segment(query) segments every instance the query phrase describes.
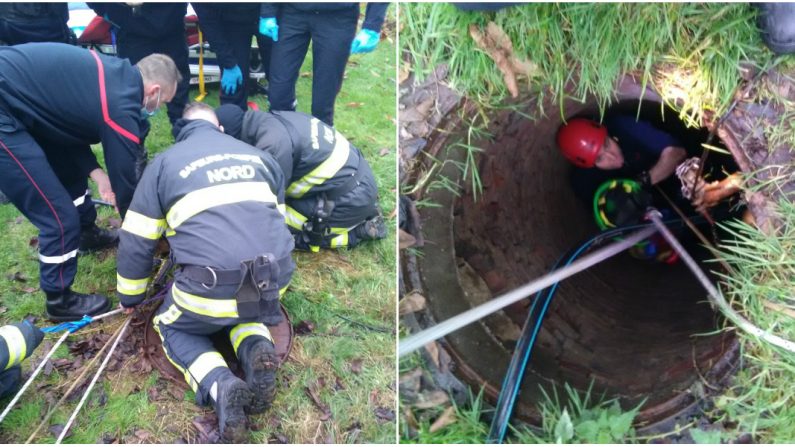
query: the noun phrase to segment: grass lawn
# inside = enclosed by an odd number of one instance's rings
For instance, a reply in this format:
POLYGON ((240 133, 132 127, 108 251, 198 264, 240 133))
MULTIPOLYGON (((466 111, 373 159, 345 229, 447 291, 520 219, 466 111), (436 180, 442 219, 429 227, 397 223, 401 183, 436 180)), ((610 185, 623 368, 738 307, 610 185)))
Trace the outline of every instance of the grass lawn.
MULTIPOLYGON (((307 320, 315 327, 311 333, 296 337, 290 358, 280 371, 278 396, 271 410, 252 419, 252 442, 331 443, 366 442, 391 443, 395 438, 395 296, 396 252, 394 207, 396 178, 395 113, 395 44, 394 24, 390 26, 392 37, 381 42, 374 53, 352 56, 336 106, 335 127, 363 152, 372 167, 379 185, 380 205, 388 219, 391 237, 347 251, 294 254, 298 267, 283 301, 294 324, 307 320), (330 409, 331 416, 325 419, 307 394, 307 387, 316 390, 320 401, 330 409), (385 328, 385 333, 364 327, 385 328)), ((193 402, 193 392, 185 392, 160 377, 157 371, 142 373, 131 367, 140 360, 140 353, 131 353, 119 367, 104 376, 78 417, 73 433, 64 441, 72 443, 125 442, 168 443, 200 440, 194 419, 213 412, 210 408, 198 408, 193 402)), ((15 322, 30 315, 39 317, 39 326, 51 325, 44 318, 44 296, 38 289, 38 265, 35 239, 37 232, 11 204, 0 206, 0 275, 0 323, 15 322)), ((0 427, 0 443, 24 443, 43 416, 86 366, 58 368, 58 359, 74 358, 65 345, 56 353, 56 368, 38 378, 0 427)), ((75 290, 107 293, 115 300, 115 251, 80 258, 75 290)), ((146 142, 151 156, 166 149, 171 143, 170 129, 164 107, 152 121, 152 131, 146 142)), ((80 393, 63 404, 34 441, 45 444, 55 441, 50 425, 64 424, 80 397, 80 393)), ((124 321, 120 316, 94 324, 69 337, 68 344, 90 339, 101 333, 112 334, 124 321)), ((311 102, 311 49, 298 79, 298 110, 309 113, 311 102)), ((59 335, 48 336, 33 358, 22 363, 25 376, 29 373, 59 335)), ((210 86, 206 102, 214 106, 218 103, 217 84, 210 86)), ((100 209, 100 221, 117 218, 109 208, 100 209)), ((264 96, 251 97, 265 109, 264 96)), ((191 98, 199 94, 194 87, 191 98)))

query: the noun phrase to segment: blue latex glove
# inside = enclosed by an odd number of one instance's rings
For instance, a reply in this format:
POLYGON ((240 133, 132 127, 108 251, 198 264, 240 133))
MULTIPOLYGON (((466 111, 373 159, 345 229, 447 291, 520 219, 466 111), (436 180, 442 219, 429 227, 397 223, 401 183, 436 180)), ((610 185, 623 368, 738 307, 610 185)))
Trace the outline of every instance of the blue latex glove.
POLYGON ((259 33, 267 37, 270 37, 274 42, 278 42, 278 30, 279 28, 275 17, 261 17, 259 23, 259 33))
POLYGON ((221 87, 224 93, 228 95, 233 95, 236 91, 239 85, 242 85, 243 81, 243 76, 239 66, 235 65, 234 67, 228 69, 224 69, 221 80, 221 87))
POLYGON ((351 54, 372 52, 375 49, 380 39, 380 33, 375 31, 363 28, 359 32, 354 39, 351 45, 351 54))

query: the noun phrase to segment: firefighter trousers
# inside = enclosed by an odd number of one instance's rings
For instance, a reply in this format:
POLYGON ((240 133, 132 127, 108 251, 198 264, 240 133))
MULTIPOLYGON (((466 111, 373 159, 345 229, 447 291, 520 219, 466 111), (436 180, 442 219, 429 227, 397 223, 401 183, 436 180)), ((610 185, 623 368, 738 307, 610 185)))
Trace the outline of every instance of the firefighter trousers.
POLYGON ((162 341, 165 354, 171 363, 183 374, 186 381, 196 394, 196 404, 201 405, 211 405, 215 400, 216 382, 225 375, 232 374, 225 360, 213 345, 210 336, 223 330, 227 335, 236 355, 242 343, 249 339, 260 337, 268 340, 275 344, 266 325, 258 322, 249 322, 228 326, 212 324, 192 317, 182 312, 174 302, 170 292, 154 316, 154 326, 162 341))
POLYGON ((71 286, 77 271, 77 256, 81 227, 87 227, 93 224, 96 218, 96 212, 87 189, 87 175, 77 168, 74 158, 76 152, 90 151, 89 146, 78 148, 59 148, 46 152, 28 132, 21 128, 3 127, 3 118, 11 118, 0 108, 0 189, 16 207, 39 231, 40 288, 46 292, 59 292, 71 286))

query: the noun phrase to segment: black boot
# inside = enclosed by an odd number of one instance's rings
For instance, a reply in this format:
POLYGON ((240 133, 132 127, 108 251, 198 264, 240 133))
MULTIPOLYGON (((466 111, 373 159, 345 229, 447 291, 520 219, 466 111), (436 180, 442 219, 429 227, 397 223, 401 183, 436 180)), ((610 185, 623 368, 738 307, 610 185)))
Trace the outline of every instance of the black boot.
POLYGON ((367 220, 355 228, 354 229, 354 233, 357 238, 361 240, 371 240, 382 239, 387 236, 387 227, 383 217, 380 215, 367 220))
POLYGON ((238 358, 244 371, 246 382, 253 394, 251 405, 246 409, 249 414, 256 414, 261 413, 269 409, 274 399, 276 388, 275 374, 278 364, 278 358, 273 343, 262 337, 251 337, 243 341, 238 350, 238 358))
POLYGON ((103 229, 93 224, 92 226, 81 230, 79 246, 78 252, 81 254, 89 253, 112 247, 117 245, 119 240, 118 231, 114 229, 103 229))
POLYGON ((85 315, 93 316, 110 311, 111 305, 107 297, 97 294, 84 294, 72 291, 70 288, 62 292, 46 292, 46 312, 49 320, 57 322, 80 320, 85 315))
POLYGON ((245 443, 249 441, 249 435, 247 429, 247 419, 244 408, 250 404, 251 398, 251 392, 245 382, 235 376, 230 372, 214 383, 212 387, 217 387, 214 406, 218 418, 219 430, 223 441, 229 443, 245 443))

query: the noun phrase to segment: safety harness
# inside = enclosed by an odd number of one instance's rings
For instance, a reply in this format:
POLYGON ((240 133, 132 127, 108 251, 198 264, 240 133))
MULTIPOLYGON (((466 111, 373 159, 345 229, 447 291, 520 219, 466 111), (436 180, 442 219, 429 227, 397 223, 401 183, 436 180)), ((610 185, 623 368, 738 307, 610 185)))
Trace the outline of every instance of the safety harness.
POLYGON ((201 284, 206 290, 211 290, 218 286, 225 286, 236 285, 235 298, 239 316, 246 318, 261 318, 268 324, 278 324, 282 317, 279 307, 279 299, 280 293, 279 280, 282 271, 290 271, 292 261, 290 255, 277 260, 273 254, 267 253, 250 260, 241 261, 240 268, 227 270, 218 269, 208 266, 184 265, 180 267, 180 276, 201 284))
MULTIPOLYGON (((302 225, 302 241, 311 247, 321 247, 323 240, 333 234, 329 222, 337 200, 350 192, 360 184, 365 171, 362 166, 364 159, 356 147, 350 146, 350 150, 356 152, 359 157, 358 165, 342 185, 329 191, 325 191, 317 194, 317 201, 312 213, 302 225)), ((273 116, 285 127, 293 148, 299 140, 298 133, 294 126, 278 112, 272 112, 273 116)), ((378 211, 374 208, 374 213, 378 211)))

